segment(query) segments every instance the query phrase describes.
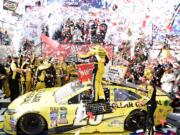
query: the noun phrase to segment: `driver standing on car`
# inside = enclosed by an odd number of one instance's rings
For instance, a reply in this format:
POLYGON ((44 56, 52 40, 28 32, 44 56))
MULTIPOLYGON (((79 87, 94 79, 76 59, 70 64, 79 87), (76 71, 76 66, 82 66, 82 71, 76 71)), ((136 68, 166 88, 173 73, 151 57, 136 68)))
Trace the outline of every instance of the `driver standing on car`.
POLYGON ((91 57, 93 57, 94 64, 93 75, 93 89, 95 90, 94 95, 95 93, 94 97, 94 101, 101 101, 105 100, 104 89, 103 91, 102 83, 102 79, 104 72, 104 66, 109 62, 109 58, 108 58, 106 50, 101 46, 103 45, 98 44, 96 45, 86 54, 82 54, 78 53, 78 56, 83 59, 87 59, 91 57))

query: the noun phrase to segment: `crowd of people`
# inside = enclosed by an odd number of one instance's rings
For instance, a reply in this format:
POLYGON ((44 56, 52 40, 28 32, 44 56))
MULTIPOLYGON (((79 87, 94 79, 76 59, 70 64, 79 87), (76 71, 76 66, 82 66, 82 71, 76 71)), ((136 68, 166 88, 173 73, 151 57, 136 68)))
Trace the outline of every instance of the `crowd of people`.
MULTIPOLYGON (((86 43, 91 43, 104 42, 104 41, 108 27, 108 26, 105 21, 101 21, 97 19, 91 20, 85 20, 81 18, 79 20, 75 21, 68 18, 60 27, 60 28, 55 31, 53 35, 53 39, 56 40, 57 40, 61 43, 79 43, 77 42, 86 43)), ((43 30, 45 33, 49 33, 47 31, 47 26, 45 30, 44 28, 43 30), (45 31, 46 29, 46 32, 45 31)))
MULTIPOLYGON (((20 58, 15 57, 11 58, 10 55, 7 59, 7 63, 3 67, 1 64, 1 87, 3 87, 6 97, 11 97, 12 101, 19 96, 34 89, 39 89, 47 87, 61 86, 65 83, 67 78, 64 78, 69 76, 70 71, 72 71, 72 67, 66 65, 66 63, 62 59, 62 57, 59 61, 55 61, 51 58, 47 59, 47 58, 43 60, 42 58, 35 62, 34 63, 34 58, 28 58, 24 57, 20 58)), ((180 87, 180 66, 179 62, 174 62, 172 63, 164 59, 158 60, 147 60, 141 63, 136 63, 135 60, 129 63, 129 67, 124 79, 129 82, 132 82, 138 84, 145 83, 146 80, 151 80, 154 76, 157 82, 157 86, 163 88, 161 89, 165 91, 170 94, 178 94, 180 87)))
POLYGON ((56 87, 60 86, 64 84, 69 80, 70 72, 73 70, 74 66, 72 65, 67 65, 62 57, 58 59, 56 59, 45 57, 35 58, 34 55, 26 56, 27 55, 22 55, 19 57, 14 57, 8 56, 5 64, 1 64, 0 67, 0 89, 3 89, 5 96, 4 98, 9 98, 10 96, 11 101, 12 101, 21 95, 31 91, 41 89, 46 87, 47 88, 56 87))
POLYGON ((119 51, 114 55, 115 59, 113 63, 117 65, 123 65, 128 67, 128 69, 124 79, 129 82, 136 83, 134 84, 139 84, 146 83, 146 81, 152 80, 152 79, 156 81, 156 85, 166 92, 173 95, 178 95, 180 88, 180 61, 177 60, 177 58, 173 57, 170 52, 170 49, 167 44, 164 44, 158 55, 158 58, 154 59, 152 59, 148 58, 148 50, 144 47, 147 45, 142 42, 137 42, 135 49, 135 52, 133 57, 131 59, 130 50, 129 52, 130 49, 127 43, 124 42, 120 47, 119 51))
POLYGON ((128 81, 139 84, 142 83, 143 83, 147 80, 152 80, 154 76, 158 87, 160 87, 166 92, 170 94, 174 93, 175 95, 178 91, 179 93, 180 85, 180 69, 179 62, 172 63, 168 61, 164 60, 148 60, 142 63, 135 64, 133 63, 129 65, 131 66, 129 69, 125 79, 128 81))
MULTIPOLYGON (((4 90, 5 98, 11 97, 11 100, 13 100, 19 96, 27 92, 37 89, 37 90, 42 88, 49 87, 60 86, 66 83, 72 71, 77 71, 75 63, 68 65, 63 57, 57 58, 49 58, 45 57, 37 58, 33 55, 33 50, 31 50, 30 42, 25 42, 22 47, 20 53, 19 57, 13 57, 9 56, 5 64, 0 66, 1 70, 0 71, 0 84, 1 84, 0 88, 4 90)), ((128 69, 124 78, 125 81, 130 82, 137 84, 141 84, 153 79, 156 80, 156 85, 166 92, 172 95, 178 95, 180 88, 180 62, 170 54, 169 48, 165 44, 161 51, 161 57, 158 57, 158 59, 148 59, 148 53, 146 49, 146 45, 143 40, 139 40, 135 47, 135 52, 132 58, 130 52, 130 47, 129 42, 124 42, 120 45, 118 50, 113 56, 110 63, 114 65, 123 65, 129 68, 128 69)))

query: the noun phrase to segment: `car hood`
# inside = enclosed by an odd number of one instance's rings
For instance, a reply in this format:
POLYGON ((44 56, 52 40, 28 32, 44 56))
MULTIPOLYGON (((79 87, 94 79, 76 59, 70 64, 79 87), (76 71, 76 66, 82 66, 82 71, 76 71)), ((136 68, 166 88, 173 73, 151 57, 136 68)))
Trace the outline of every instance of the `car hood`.
POLYGON ((31 92, 28 93, 19 97, 12 102, 9 106, 8 108, 11 109, 19 109, 32 108, 30 109, 37 107, 44 106, 48 106, 50 103, 51 105, 56 103, 55 100, 54 95, 55 91, 59 88, 46 88, 48 89, 44 89, 31 92))

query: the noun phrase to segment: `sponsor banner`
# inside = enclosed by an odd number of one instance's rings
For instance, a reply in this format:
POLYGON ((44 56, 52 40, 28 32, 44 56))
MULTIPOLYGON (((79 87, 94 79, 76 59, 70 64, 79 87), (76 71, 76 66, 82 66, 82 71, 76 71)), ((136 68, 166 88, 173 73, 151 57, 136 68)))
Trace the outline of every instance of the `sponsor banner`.
POLYGON ((80 6, 81 2, 80 0, 64 0, 64 5, 67 6, 76 6, 74 7, 79 6, 80 6))
POLYGON ((92 63, 88 64, 82 64, 78 65, 78 77, 80 82, 84 82, 88 81, 92 79, 92 75, 93 65, 92 63))
POLYGON ((110 66, 108 72, 106 76, 106 80, 117 83, 120 83, 122 79, 123 81, 125 76, 125 75, 127 71, 127 67, 123 66, 110 66))
MULTIPOLYGON (((43 35, 41 37, 42 42, 43 40, 42 55, 45 56, 54 57, 59 58, 61 56, 66 59, 68 57, 66 56, 75 55, 79 52, 81 52, 83 54, 88 52, 94 45, 92 44, 85 44, 81 45, 73 44, 60 44, 56 41, 51 39, 50 38, 43 35)), ((104 47, 106 50, 108 54, 108 56, 111 60, 113 56, 113 45, 104 45, 104 47)))
MULTIPOLYGON (((41 40, 43 44, 43 48, 42 52, 44 56, 57 57, 62 56, 66 59, 67 56, 71 55, 75 55, 78 53, 76 52, 86 53, 95 45, 93 44, 84 44, 80 45, 76 44, 61 44, 57 42, 57 41, 50 38, 43 34, 41 34, 41 40)), ((113 53, 113 47, 115 46, 111 45, 104 45, 104 47, 108 53, 108 57, 111 59, 112 59, 113 53)))
POLYGON ((59 45, 59 43, 55 40, 53 40, 47 36, 43 34, 41 34, 41 38, 40 36, 42 42, 46 44, 46 46, 50 46, 52 49, 56 49, 59 45))

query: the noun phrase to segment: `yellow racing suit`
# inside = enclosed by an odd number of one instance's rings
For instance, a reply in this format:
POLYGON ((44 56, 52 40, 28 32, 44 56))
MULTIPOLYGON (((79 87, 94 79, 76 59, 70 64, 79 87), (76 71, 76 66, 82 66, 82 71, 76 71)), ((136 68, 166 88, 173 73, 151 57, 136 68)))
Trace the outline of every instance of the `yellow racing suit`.
POLYGON ((164 48, 166 49, 162 49, 162 58, 165 59, 169 59, 171 56, 170 49, 164 48))
POLYGON ((150 67, 145 67, 144 71, 144 75, 145 79, 151 81, 153 78, 153 69, 150 67))
POLYGON ((44 64, 42 64, 38 66, 36 73, 37 80, 36 89, 37 90, 42 89, 46 87, 45 80, 46 75, 46 71, 50 66, 50 64, 48 63, 44 64))
POLYGON ((93 58, 94 63, 93 76, 93 89, 95 90, 94 95, 95 101, 101 100, 105 100, 104 89, 103 91, 102 82, 102 78, 104 73, 104 69, 105 63, 106 65, 109 61, 109 57, 108 59, 107 53, 105 49, 99 45, 94 46, 87 54, 79 54, 79 57, 83 59, 86 59, 92 56, 93 58))
POLYGON ((5 78, 3 88, 4 86, 4 95, 5 93, 6 97, 9 97, 11 93, 10 91, 10 87, 9 84, 10 86, 9 82, 9 78, 8 78, 10 75, 11 73, 10 68, 10 64, 7 68, 7 65, 5 68, 6 74, 8 77, 7 77, 5 78))

